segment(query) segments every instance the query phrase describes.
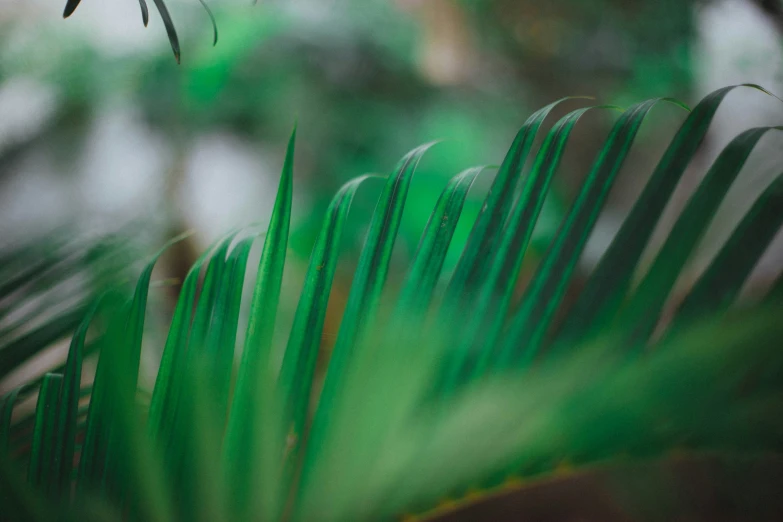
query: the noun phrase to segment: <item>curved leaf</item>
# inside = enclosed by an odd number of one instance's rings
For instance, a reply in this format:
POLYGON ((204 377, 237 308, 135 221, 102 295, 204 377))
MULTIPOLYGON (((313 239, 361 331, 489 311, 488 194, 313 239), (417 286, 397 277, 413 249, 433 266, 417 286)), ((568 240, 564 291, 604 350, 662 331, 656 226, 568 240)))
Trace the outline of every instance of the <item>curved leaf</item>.
POLYGON ((142 16, 143 25, 146 27, 148 26, 149 18, 148 6, 147 5, 146 0, 139 0, 140 7, 142 16))
POLYGON ((3 397, 3 400, 0 406, 0 455, 8 454, 12 428, 12 416, 14 408, 20 395, 32 388, 33 385, 27 384, 16 388, 3 397))
POLYGON ((716 160, 680 215, 649 270, 630 299, 625 309, 621 311, 617 322, 627 335, 631 346, 640 346, 648 340, 658 322, 660 313, 682 269, 707 228, 724 197, 756 144, 762 136, 772 129, 783 130, 783 127, 760 127, 746 130, 729 143, 716 160))
MULTIPOLYGON (((176 406, 176 397, 179 392, 177 374, 182 372, 186 357, 186 350, 196 296, 196 289, 201 269, 214 249, 210 247, 192 266, 183 283, 171 323, 162 356, 150 404, 148 426, 151 439, 156 441, 162 436, 168 437, 167 432, 171 428, 173 412, 176 406)), ((234 233, 218 241, 218 248, 232 240, 234 233)))
POLYGON ((429 219, 416 252, 413 258, 410 270, 403 285, 397 304, 398 315, 417 315, 424 312, 429 304, 440 274, 469 190, 478 176, 487 167, 476 167, 468 169, 453 177, 441 194, 429 219))
POLYGON ((179 65, 180 62, 180 47, 177 34, 173 22, 166 6, 163 0, 153 0, 158 10, 165 27, 170 44, 176 60, 179 65))
MULTIPOLYGON (((635 203, 612 242, 589 278, 586 285, 569 313, 558 339, 565 345, 575 342, 584 336, 594 334, 609 323, 617 312, 629 288, 634 271, 662 213, 681 177, 704 139, 715 114, 727 94, 739 86, 729 86, 715 91, 704 98, 690 113, 674 137, 640 196, 635 203)), ((746 86, 772 94, 756 85, 746 84, 746 86)))
POLYGON ((674 323, 678 324, 691 321, 699 316, 725 309, 734 301, 747 278, 783 225, 783 173, 762 193, 745 215, 709 266, 696 283, 679 308, 674 323))
POLYGON ((216 304, 207 338, 206 348, 207 358, 213 362, 210 376, 213 387, 211 397, 216 405, 217 411, 223 411, 224 423, 228 404, 236 343, 242 293, 248 259, 255 237, 251 236, 239 242, 232 250, 227 261, 227 270, 223 273, 224 280, 221 284, 221 292, 216 304))
POLYGON ((59 456, 56 452, 56 431, 57 427, 59 394, 63 379, 62 375, 47 373, 43 379, 36 406, 36 413, 28 472, 28 482, 47 494, 55 493, 58 483, 59 456))
POLYGON ((352 365, 357 364, 353 360, 356 346, 363 341, 362 336, 373 329, 381 294, 387 275, 392 252, 412 176, 422 156, 434 144, 430 143, 412 150, 398 163, 395 174, 389 178, 377 203, 365 244, 362 250, 344 313, 337 340, 331 356, 324 383, 313 422, 302 470, 301 489, 305 492, 313 479, 313 467, 329 433, 329 428, 335 421, 339 411, 347 375, 352 365))
POLYGON ((262 452, 274 447, 274 443, 259 443, 259 437, 276 436, 275 429, 264 425, 265 415, 274 418, 269 409, 271 405, 270 391, 274 374, 270 364, 271 348, 283 275, 288 238, 292 200, 294 151, 296 134, 295 128, 289 141, 276 199, 261 256, 251 307, 246 337, 226 433, 223 459, 226 476, 229 481, 229 492, 233 495, 232 504, 241 514, 247 507, 249 502, 256 503, 264 501, 265 509, 275 510, 267 494, 274 496, 271 485, 265 483, 264 494, 256 495, 261 477, 266 477, 270 468, 269 455, 262 452), (261 455, 255 451, 263 447, 261 455), (250 498, 251 491, 256 496, 250 498))
POLYGON ((573 111, 559 120, 548 133, 536 157, 530 173, 524 180, 522 191, 514 205, 501 233, 486 280, 479 291, 478 298, 465 329, 455 338, 458 344, 445 378, 444 390, 447 394, 455 385, 473 349, 479 352, 480 358, 472 373, 481 374, 491 354, 486 350, 496 345, 504 323, 526 250, 545 200, 552 180, 559 166, 572 130, 583 115, 591 109, 616 107, 589 107, 573 111))
POLYGON ((486 270, 497 237, 507 216, 508 211, 512 204, 514 191, 533 142, 543 121, 556 106, 570 98, 563 98, 539 110, 530 116, 516 136, 502 164, 486 198, 478 217, 475 221, 469 237, 445 294, 443 313, 445 318, 450 318, 459 306, 465 293, 475 289, 486 270))
POLYGON ((0 350, 0 379, 4 378, 18 366, 32 357, 40 350, 49 346, 70 334, 83 318, 85 309, 82 305, 55 317, 29 332, 25 333, 7 344, 0 350))
MULTIPOLYGON (((109 349, 100 353, 87 416, 84 441, 82 447, 78 475, 78 485, 81 490, 90 485, 105 484, 106 475, 122 456, 110 451, 110 447, 116 447, 111 435, 116 413, 114 404, 133 401, 136 391, 149 286, 154 267, 161 255, 174 244, 188 236, 184 234, 167 242, 148 262, 139 277, 132 302, 128 303, 120 313, 122 322, 115 316, 118 312, 118 298, 113 295, 108 296, 106 309, 110 327, 102 341, 109 349)), ((167 376, 170 372, 171 359, 174 350, 171 346, 174 340, 170 332, 160 369, 167 376)), ((164 390, 156 380, 157 398, 154 392, 150 407, 156 403, 156 409, 160 409, 164 390)), ((198 271, 196 267, 196 276, 192 276, 193 270, 189 273, 183 286, 183 293, 187 294, 190 287, 194 286, 198 271)), ((182 305, 178 301, 174 322, 183 315, 182 305)), ((160 420, 149 421, 155 431, 159 428, 160 420)))
POLYGON ((59 414, 57 419, 56 434, 57 439, 55 452, 60 469, 55 470, 57 474, 57 491, 70 491, 70 480, 73 473, 74 450, 76 441, 77 421, 81 391, 82 362, 84 354, 84 348, 87 332, 100 303, 97 301, 88 312, 74 334, 70 346, 63 374, 63 379, 58 401, 59 414))
POLYGON ((197 299, 196 308, 188 341, 187 360, 191 361, 196 357, 202 356, 205 349, 206 339, 220 294, 227 263, 227 256, 229 248, 233 239, 233 234, 230 239, 225 240, 215 251, 208 263, 202 286, 197 299))
POLYGON ((218 40, 218 29, 217 25, 216 20, 211 10, 207 4, 205 0, 199 0, 202 6, 205 10, 209 18, 212 25, 213 31, 213 46, 217 44, 218 40))
POLYGON ((509 329, 501 343, 496 363, 502 368, 510 364, 527 365, 537 355, 563 296, 576 265, 617 175, 624 162, 645 116, 661 100, 679 103, 668 99, 652 99, 638 104, 626 110, 613 127, 591 170, 581 190, 542 261, 511 320, 509 329))
MULTIPOLYGON (((327 211, 326 217, 312 252, 301 296, 297 307, 280 374, 278 385, 286 406, 287 416, 283 424, 292 434, 296 442, 301 439, 309 403, 319 346, 332 283, 335 274, 341 241, 348 213, 355 194, 362 182, 377 176, 365 175, 350 181, 341 188, 333 199, 327 211)), ((292 452, 293 458, 296 452, 292 452)))

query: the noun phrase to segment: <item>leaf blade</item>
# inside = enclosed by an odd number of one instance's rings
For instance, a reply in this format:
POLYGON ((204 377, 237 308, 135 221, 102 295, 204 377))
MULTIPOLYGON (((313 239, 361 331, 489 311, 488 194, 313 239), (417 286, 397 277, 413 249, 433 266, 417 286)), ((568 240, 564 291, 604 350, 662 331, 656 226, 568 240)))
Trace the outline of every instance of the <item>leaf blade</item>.
POLYGON ((63 14, 63 18, 67 18, 72 15, 75 10, 78 6, 82 0, 67 0, 64 10, 63 14))
MULTIPOLYGON (((397 165, 395 174, 388 179, 376 207, 354 277, 335 346, 332 353, 310 433, 303 464, 300 488, 304 499, 308 498, 308 489, 314 481, 313 474, 317 473, 318 465, 316 458, 330 435, 330 428, 335 424, 339 403, 344 397, 346 377, 350 372, 354 362, 356 348, 365 333, 371 330, 389 267, 390 259, 411 179, 421 156, 434 144, 430 143, 411 150, 397 165)), ((300 501, 295 509, 303 508, 300 501)))
POLYGON ((173 21, 163 0, 153 0, 164 24, 165 29, 177 64, 180 64, 181 60, 181 55, 180 46, 177 33, 173 21))
POLYGON ((63 380, 62 375, 49 373, 44 376, 36 406, 35 424, 32 439, 31 451, 28 474, 28 482, 47 494, 55 493, 56 489, 59 460, 55 450, 55 438, 59 408, 58 409, 60 389, 63 380))
POLYGON ((205 0, 199 0, 199 1, 206 12, 210 20, 212 26, 213 32, 213 46, 217 45, 218 39, 218 29, 215 17, 205 0))
MULTIPOLYGON (((313 249, 284 357, 278 385, 287 409, 287 417, 284 421, 284 426, 292 425, 291 431, 299 438, 302 433, 315 370, 315 364, 332 283, 336 272, 339 249, 344 231, 345 223, 355 194, 362 182, 378 176, 366 175, 350 181, 342 186, 330 203, 325 220, 313 249)), ((296 452, 291 452, 291 458, 296 458, 296 452)))
POLYGON ((538 353, 586 242, 643 121, 650 110, 660 101, 673 101, 668 99, 652 99, 637 104, 625 111, 615 124, 593 165, 587 179, 524 295, 521 302, 512 319, 506 336, 500 347, 496 363, 500 368, 510 364, 528 365, 538 353))
POLYGON ((484 171, 487 167, 476 167, 465 170, 452 178, 442 192, 430 217, 412 262, 411 267, 399 296, 397 305, 398 315, 404 312, 415 314, 422 312, 431 299, 449 247, 466 199, 468 192, 479 175, 484 171))
MULTIPOLYGON (((258 269, 256 284, 252 299, 245 343, 225 437, 223 464, 232 497, 231 503, 241 514, 248 509, 255 510, 258 503, 264 504, 262 509, 275 511, 273 504, 277 498, 271 487, 265 487, 261 498, 249 498, 250 491, 256 491, 258 482, 269 478, 271 466, 269 450, 276 445, 268 439, 277 435, 275 428, 264 426, 259 410, 266 410, 272 407, 271 387, 274 377, 270 362, 271 346, 281 288, 289 232, 293 185, 293 169, 296 127, 289 140, 279 186, 264 244, 258 269), (258 437, 264 437, 264 443, 258 443, 258 437)), ((270 412, 263 411, 272 418, 270 412)))
POLYGON ((783 175, 781 173, 759 197, 742 219, 680 306, 674 321, 676 326, 684 322, 690 322, 698 316, 723 310, 728 307, 738 294, 743 284, 783 224, 783 175))
POLYGON ((142 19, 144 27, 148 27, 149 18, 149 14, 148 7, 146 1, 147 0, 139 0, 140 7, 142 16, 142 19))
POLYGON ((683 267, 698 243, 728 190, 758 141, 770 130, 783 130, 783 127, 759 127, 745 131, 733 139, 720 154, 695 192, 688 201, 649 270, 618 317, 618 321, 632 347, 638 347, 646 343, 658 322, 661 311, 683 267))
POLYGON ((514 189, 536 135, 544 120, 555 107, 570 98, 563 98, 537 111, 528 118, 516 136, 500 168, 471 231, 468 241, 447 288, 443 308, 443 314, 448 320, 455 313, 465 293, 476 287, 477 281, 486 270, 486 260, 490 257, 496 237, 500 230, 512 203, 514 189))
POLYGON ((703 140, 718 109, 727 95, 738 87, 750 87, 772 95, 757 85, 747 84, 739 86, 730 86, 716 90, 702 99, 686 118, 659 162, 646 186, 588 280, 586 285, 569 313, 558 339, 565 346, 585 336, 594 335, 615 316, 630 285, 633 273, 668 201, 684 172, 703 140))
POLYGON ((58 401, 59 413, 57 421, 57 445, 55 449, 59 463, 59 469, 57 469, 57 489, 61 491, 70 491, 70 480, 73 474, 73 466, 77 429, 77 420, 81 390, 82 363, 87 332, 94 316, 98 309, 100 302, 96 301, 87 313, 73 336, 66 361, 60 393, 58 401))
POLYGON ((501 332, 525 253, 552 180, 558 168, 571 133, 582 116, 591 109, 600 107, 587 107, 570 112, 556 123, 548 133, 535 159, 530 173, 524 181, 522 192, 512 208, 504 226, 485 281, 480 287, 477 302, 464 330, 457 337, 458 348, 448 367, 443 388, 443 393, 451 393, 467 363, 471 350, 477 350, 481 357, 471 373, 480 374, 489 359, 488 348, 496 344, 501 332))

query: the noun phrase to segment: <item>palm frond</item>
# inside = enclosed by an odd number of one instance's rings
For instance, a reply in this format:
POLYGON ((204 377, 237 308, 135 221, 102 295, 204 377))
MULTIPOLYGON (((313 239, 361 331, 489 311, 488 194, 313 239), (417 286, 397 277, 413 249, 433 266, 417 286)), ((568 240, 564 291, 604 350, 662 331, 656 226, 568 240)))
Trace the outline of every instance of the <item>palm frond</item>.
MULTIPOLYGON (((64 239, 70 232, 67 228, 18 244, 5 245, 0 256, 0 391, 5 392, 19 379, 20 368, 27 365, 60 341, 66 341, 79 324, 92 303, 107 285, 114 284, 123 277, 123 271, 117 269, 127 264, 128 254, 115 239, 108 237, 99 239, 70 241, 64 239)), ((41 379, 43 371, 52 370, 52 366, 39 369, 36 376, 41 379)))
MULTIPOLYGON (((780 177, 757 200, 667 325, 661 325, 672 288, 724 196, 767 127, 744 131, 724 149, 691 199, 638 289, 629 286, 659 216, 731 87, 710 94, 688 114, 639 199, 573 308, 564 311, 563 298, 596 220, 648 113, 661 99, 648 100, 623 110, 596 157, 582 188, 518 303, 512 298, 530 237, 572 130, 589 108, 574 110, 552 126, 526 174, 522 170, 536 136, 556 102, 533 115, 522 127, 496 176, 451 280, 442 282, 441 268, 469 189, 483 168, 468 169, 449 181, 435 207, 398 296, 385 289, 397 232, 416 166, 431 144, 418 147, 401 159, 380 194, 359 260, 337 339, 324 376, 317 368, 323 324, 352 198, 367 176, 348 182, 333 199, 313 252, 281 365, 274 343, 292 204, 295 134, 290 138, 271 221, 265 237, 244 339, 237 334, 245 271, 255 236, 235 231, 222 238, 195 263, 182 286, 149 406, 138 400, 138 369, 151 273, 157 256, 144 268, 132 298, 112 291, 80 321, 64 368, 7 395, 0 407, 0 443, 28 444, 29 452, 3 452, 0 475, 16 519, 50 520, 31 498, 84 506, 98 498, 129 520, 275 520, 298 521, 387 520, 407 515, 433 518, 497 494, 523 492, 528 484, 564 477, 564 469, 582 470, 624 462, 668 458, 673 451, 738 455, 781 454, 781 422, 780 279, 761 304, 750 303, 731 315, 740 288, 782 224, 780 177), (89 324, 99 325, 101 353, 85 420, 78 383, 89 324), (19 395, 38 391, 37 407, 28 432, 11 422, 19 395), (243 346, 236 384, 231 381, 237 344, 243 346), (666 328, 663 336, 650 336, 656 327, 666 328), (27 486, 16 473, 27 468, 27 486), (565 312, 562 326, 554 319, 565 312)), ((17 352, 36 351, 51 338, 43 336, 17 352)))

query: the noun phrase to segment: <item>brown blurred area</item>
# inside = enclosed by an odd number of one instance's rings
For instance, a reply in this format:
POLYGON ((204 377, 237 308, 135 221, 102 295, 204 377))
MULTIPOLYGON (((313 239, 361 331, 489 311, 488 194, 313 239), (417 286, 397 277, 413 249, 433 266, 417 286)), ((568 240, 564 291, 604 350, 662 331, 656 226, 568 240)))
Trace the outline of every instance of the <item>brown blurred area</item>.
POLYGON ((562 478, 548 479, 478 502, 470 506, 432 519, 441 522, 482 522, 487 521, 510 522, 516 521, 525 522, 775 522, 783 520, 783 498, 780 493, 783 482, 783 456, 729 458, 703 456, 699 457, 676 457, 665 461, 630 465, 615 465, 592 471, 580 472, 562 478))

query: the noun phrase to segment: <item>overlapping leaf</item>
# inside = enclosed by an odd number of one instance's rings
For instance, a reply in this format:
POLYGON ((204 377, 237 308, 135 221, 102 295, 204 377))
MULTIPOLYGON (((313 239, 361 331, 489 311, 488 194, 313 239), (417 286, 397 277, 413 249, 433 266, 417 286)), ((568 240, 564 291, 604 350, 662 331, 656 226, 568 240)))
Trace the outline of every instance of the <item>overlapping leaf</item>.
POLYGON ((622 329, 628 332, 629 341, 634 344, 644 343, 652 333, 658 321, 659 315, 683 267, 704 233, 723 199, 757 142, 770 130, 775 129, 770 127, 761 127, 747 130, 736 137, 721 153, 694 194, 689 200, 647 273, 618 319, 622 329))
MULTIPOLYGON (((755 202, 680 308, 677 325, 658 350, 631 359, 617 349, 617 330, 588 347, 579 342, 600 332, 615 315, 661 211, 730 87, 709 95, 685 121, 633 211, 588 284, 553 352, 539 359, 554 332, 554 319, 591 231, 645 117, 659 99, 642 102, 624 112, 605 141, 583 187, 517 306, 511 297, 530 237, 573 125, 588 109, 574 110, 551 128, 526 177, 520 176, 537 130, 557 102, 532 115, 515 139, 485 201, 439 309, 435 309, 442 266, 468 191, 482 169, 470 169, 452 178, 438 200, 398 296, 388 311, 381 305, 397 232, 414 171, 428 144, 403 157, 380 196, 358 264, 322 391, 317 399, 316 358, 350 204, 364 177, 347 183, 334 198, 313 251, 279 374, 272 343, 280 297, 292 203, 294 133, 289 143, 275 205, 261 255, 237 384, 230 395, 245 272, 254 236, 227 235, 198 260, 184 281, 168 334, 144 429, 137 403, 137 383, 148 288, 154 260, 144 269, 130 304, 108 295, 108 315, 96 323, 105 331, 82 444, 76 499, 99 493, 130 520, 323 520, 385 520, 430 509, 447 497, 456 505, 518 486, 518 479, 555 476, 562 460, 582 465, 615 460, 619 454, 644 458, 664 455, 674 447, 749 452, 779 450, 780 341, 779 300, 783 277, 773 286, 766 304, 731 322, 713 320, 693 329, 691 323, 705 313, 726 310, 783 223, 780 176, 755 202), (446 371, 453 392, 433 395, 433 382, 446 371)), ((15 478, 12 462, 0 458, 0 485, 10 484, 10 509, 30 520, 42 520, 31 499, 68 490, 78 428, 80 363, 86 351, 87 315, 73 339, 62 377, 51 374, 4 397, 0 411, 0 446, 30 441, 28 488, 15 478), (39 389, 36 416, 10 422, 18 399, 39 389)), ((745 131, 726 148, 694 195, 645 279, 622 311, 619 333, 639 343, 646 341, 674 284, 720 201, 765 128, 745 131)))
POLYGON ((273 400, 271 394, 275 372, 271 365, 272 342, 288 241, 293 185, 293 166, 296 133, 294 129, 289 141, 274 207, 264 243, 251 304, 248 326, 238 377, 225 438, 224 457, 225 474, 230 484, 229 491, 232 496, 232 503, 240 513, 244 513, 250 504, 257 505, 263 497, 265 509, 276 510, 272 505, 276 497, 272 494, 262 494, 272 490, 272 484, 266 483, 263 492, 257 491, 264 479, 271 479, 271 471, 275 466, 270 460, 269 449, 277 446, 273 439, 278 435, 277 427, 264 422, 265 415, 275 420, 273 400))
MULTIPOLYGON (((638 199, 594 271, 569 314, 559 339, 565 344, 577 342, 580 338, 594 334, 609 323, 615 315, 629 287, 633 273, 664 209, 680 179, 705 137, 716 112, 724 99, 737 86, 729 86, 710 93, 693 109, 677 132, 638 199)), ((755 85, 746 85, 755 88, 767 92, 755 85)))

